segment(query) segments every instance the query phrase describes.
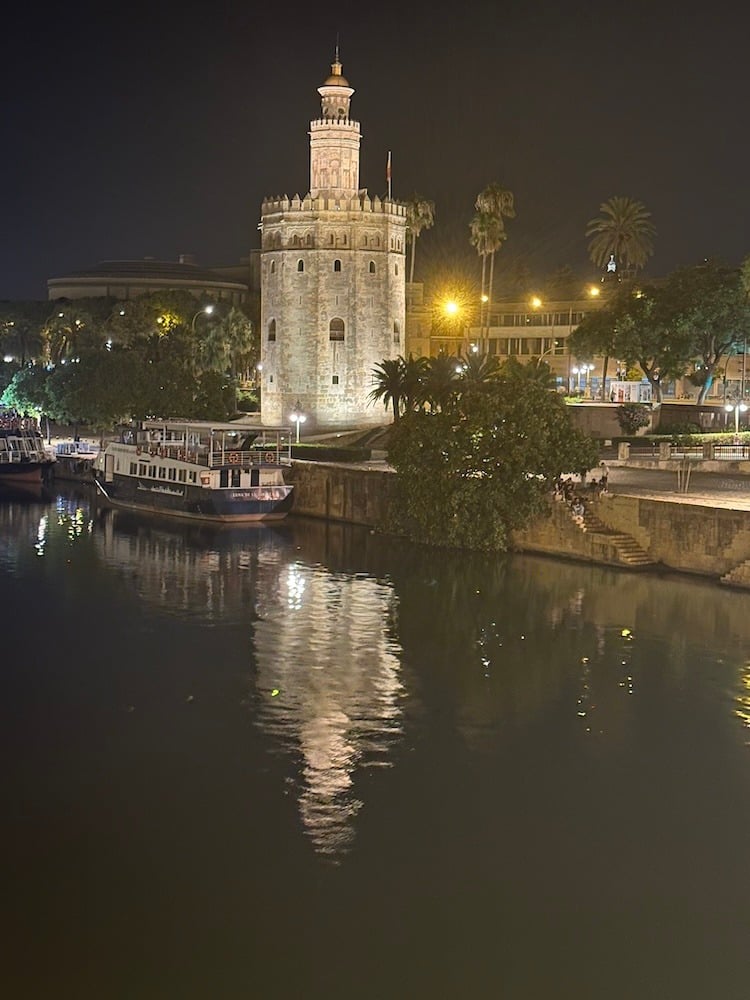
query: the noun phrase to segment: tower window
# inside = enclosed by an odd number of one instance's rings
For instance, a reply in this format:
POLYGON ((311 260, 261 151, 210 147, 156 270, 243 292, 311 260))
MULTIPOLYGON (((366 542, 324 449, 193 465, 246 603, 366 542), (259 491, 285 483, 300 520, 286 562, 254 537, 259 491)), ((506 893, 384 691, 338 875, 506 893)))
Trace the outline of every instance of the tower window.
POLYGON ((345 338, 345 327, 343 319, 339 318, 335 318, 330 321, 329 328, 329 340, 333 342, 343 342, 345 338))
POLYGON ((332 378, 332 385, 339 385, 339 375, 333 375, 332 378))
POLYGON ((297 263, 297 272, 300 273, 304 272, 304 262, 301 258, 297 263))
POLYGON ((395 264, 394 272, 397 277, 399 273, 398 267, 398 264, 395 264))
POLYGON ((393 343, 400 343, 400 325, 398 321, 394 321, 393 328, 393 343))
POLYGON ((270 266, 270 272, 271 274, 275 274, 276 270, 276 264, 275 260, 272 260, 270 266))
POLYGON ((369 263, 369 273, 373 274, 377 271, 376 270, 375 262, 371 260, 369 263))
POLYGON ((333 263, 333 268, 334 272, 341 272, 342 268, 340 259, 336 259, 333 263))
POLYGON ((271 319, 268 324, 267 331, 267 338, 268 342, 276 342, 276 323, 275 319, 271 319))

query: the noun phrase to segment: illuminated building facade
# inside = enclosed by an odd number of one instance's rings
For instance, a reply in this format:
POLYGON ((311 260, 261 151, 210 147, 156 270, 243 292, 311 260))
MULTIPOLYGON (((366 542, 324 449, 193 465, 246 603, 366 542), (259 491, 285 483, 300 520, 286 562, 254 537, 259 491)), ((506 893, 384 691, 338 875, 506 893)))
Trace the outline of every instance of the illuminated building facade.
POLYGON ((261 312, 262 422, 272 425, 284 423, 297 406, 307 415, 306 430, 347 428, 383 424, 383 409, 367 399, 373 387, 372 370, 385 359, 401 355, 405 349, 405 287, 406 207, 389 197, 370 196, 359 184, 360 124, 349 117, 352 89, 343 75, 337 52, 330 75, 319 89, 322 116, 310 123, 310 187, 306 196, 268 198, 262 205, 261 236, 261 312))

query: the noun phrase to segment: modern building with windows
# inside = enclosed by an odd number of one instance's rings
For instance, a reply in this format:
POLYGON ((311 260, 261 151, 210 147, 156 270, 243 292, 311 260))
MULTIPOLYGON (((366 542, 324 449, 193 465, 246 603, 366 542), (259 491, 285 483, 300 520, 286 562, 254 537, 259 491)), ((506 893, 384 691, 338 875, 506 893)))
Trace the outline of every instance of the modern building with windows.
POLYGON ((405 353, 405 288, 406 208, 389 197, 370 196, 359 180, 360 124, 349 117, 352 89, 343 74, 337 54, 329 76, 318 90, 321 100, 321 116, 310 123, 310 186, 307 194, 269 198, 262 203, 260 268, 261 304, 262 419, 265 425, 283 424, 296 407, 306 414, 306 430, 322 430, 383 424, 383 407, 372 405, 373 369, 384 360, 405 353))

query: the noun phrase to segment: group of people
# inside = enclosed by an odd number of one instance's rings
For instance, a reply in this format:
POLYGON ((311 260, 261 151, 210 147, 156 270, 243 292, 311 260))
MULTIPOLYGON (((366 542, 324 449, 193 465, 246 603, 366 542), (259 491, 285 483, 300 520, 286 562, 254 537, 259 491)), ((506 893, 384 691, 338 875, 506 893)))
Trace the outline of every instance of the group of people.
POLYGON ((36 420, 27 413, 20 414, 16 409, 4 407, 0 409, 0 428, 5 430, 18 431, 24 430, 35 431, 38 429, 36 420))
POLYGON ((602 461, 599 465, 600 475, 598 479, 594 477, 588 479, 585 473, 581 474, 578 482, 572 477, 558 477, 554 484, 554 498, 566 503, 575 519, 582 521, 585 514, 585 505, 582 494, 585 490, 593 499, 608 492, 608 466, 602 461))

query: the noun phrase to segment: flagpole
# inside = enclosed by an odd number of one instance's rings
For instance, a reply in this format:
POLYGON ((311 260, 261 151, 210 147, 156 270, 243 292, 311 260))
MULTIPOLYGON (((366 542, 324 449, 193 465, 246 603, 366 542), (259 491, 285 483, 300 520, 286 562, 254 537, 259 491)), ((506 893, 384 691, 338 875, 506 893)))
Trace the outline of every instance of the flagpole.
POLYGON ((392 192, 391 183, 391 151, 389 151, 388 154, 386 175, 387 179, 387 191, 388 199, 391 200, 391 190, 392 192))

